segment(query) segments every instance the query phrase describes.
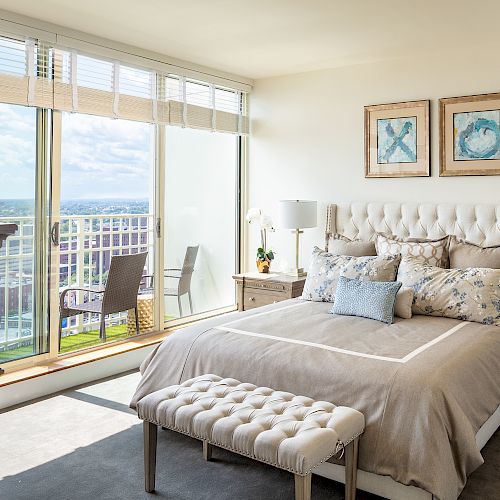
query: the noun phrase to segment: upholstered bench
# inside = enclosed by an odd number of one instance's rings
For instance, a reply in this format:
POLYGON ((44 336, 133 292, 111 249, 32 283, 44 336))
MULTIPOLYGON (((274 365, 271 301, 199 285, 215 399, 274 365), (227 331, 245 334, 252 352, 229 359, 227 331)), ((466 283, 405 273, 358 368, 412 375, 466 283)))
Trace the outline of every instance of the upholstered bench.
POLYGON ((137 403, 138 417, 144 420, 145 488, 148 493, 155 490, 157 425, 203 440, 203 454, 207 461, 211 458, 212 445, 243 455, 294 473, 296 500, 309 500, 311 493, 311 475, 313 468, 339 452, 345 451, 346 473, 346 498, 354 500, 356 489, 357 457, 359 436, 364 431, 364 416, 356 410, 309 398, 237 381, 210 374, 188 380, 180 385, 174 385, 147 395, 137 403))

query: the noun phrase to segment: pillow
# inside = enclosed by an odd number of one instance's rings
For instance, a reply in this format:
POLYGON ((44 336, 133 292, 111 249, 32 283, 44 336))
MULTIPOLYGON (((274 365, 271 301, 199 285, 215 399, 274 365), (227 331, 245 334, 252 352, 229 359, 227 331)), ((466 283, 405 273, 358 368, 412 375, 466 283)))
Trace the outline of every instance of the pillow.
POLYGON ((476 267, 500 269, 500 246, 485 247, 481 247, 452 236, 450 239, 449 254, 450 264, 450 268, 461 268, 476 267))
POLYGON ((500 326, 500 270, 484 268, 446 269, 427 265, 417 258, 409 257, 404 257, 401 262, 398 273, 398 281, 402 282, 403 287, 412 287, 414 291, 412 310, 413 314, 418 314, 447 317, 493 325, 500 326))
POLYGON ((377 282, 363 281, 356 279, 352 279, 341 276, 338 281, 338 285, 336 291, 334 304, 330 313, 341 315, 357 316, 377 320, 388 324, 392 324, 394 316, 394 311, 397 293, 401 286, 401 282, 377 282))
POLYGON ((429 240, 412 238, 402 239, 395 236, 388 236, 381 234, 377 234, 375 242, 378 256, 387 254, 417 257, 427 264, 444 268, 448 266, 448 236, 437 240, 429 240))
POLYGON ((374 241, 351 240, 343 235, 336 234, 330 239, 329 246, 329 252, 336 255, 345 255, 358 257, 363 256, 376 256, 377 254, 374 241))
POLYGON ((400 256, 376 256, 358 257, 334 255, 315 247, 313 251, 312 258, 302 295, 303 300, 333 302, 335 297, 337 282, 341 275, 366 281, 394 281, 400 260, 400 256))
POLYGON ((395 309, 395 315, 402 318, 406 319, 410 319, 412 316, 412 305, 414 293, 412 288, 405 288, 401 287, 396 296, 395 309))

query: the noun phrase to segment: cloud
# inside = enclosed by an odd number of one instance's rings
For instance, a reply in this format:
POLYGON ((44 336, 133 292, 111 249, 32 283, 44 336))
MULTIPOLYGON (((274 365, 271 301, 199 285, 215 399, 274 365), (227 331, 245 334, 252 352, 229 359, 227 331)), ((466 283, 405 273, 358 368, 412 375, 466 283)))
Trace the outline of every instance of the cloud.
POLYGON ((135 198, 146 198, 150 192, 154 164, 153 139, 154 128, 149 124, 87 115, 64 113, 62 123, 62 173, 61 194, 64 199, 109 197, 114 192, 114 197, 135 198))
POLYGON ((30 199, 34 198, 35 180, 36 145, 36 111, 32 108, 4 104, 0 104, 0 128, 2 132, 0 136, 0 198, 6 199, 13 198, 21 198, 30 199))

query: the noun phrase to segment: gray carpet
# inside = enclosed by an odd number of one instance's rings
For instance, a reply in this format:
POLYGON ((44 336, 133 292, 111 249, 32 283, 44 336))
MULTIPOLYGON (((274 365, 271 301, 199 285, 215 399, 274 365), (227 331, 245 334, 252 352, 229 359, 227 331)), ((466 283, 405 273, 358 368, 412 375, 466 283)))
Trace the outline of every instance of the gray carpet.
MULTIPOLYGON (((207 463, 203 461, 200 442, 169 431, 159 431, 157 478, 157 494, 149 495, 143 491, 142 426, 126 404, 138 377, 134 374, 72 391, 0 414, 0 427, 2 434, 2 458, 0 469, 4 478, 0 483, 0 498, 9 500, 80 499, 142 499, 165 498, 172 499, 265 500, 292 499, 294 492, 293 475, 219 449, 214 450, 214 461, 207 463), (23 435, 11 436, 23 428, 23 435)), ((500 490, 500 436, 498 432, 484 449, 485 463, 471 477, 460 499, 498 499, 500 490)), ((315 476, 313 480, 313 500, 343 499, 343 485, 315 476)), ((376 496, 360 492, 357 498, 376 500, 376 496)))

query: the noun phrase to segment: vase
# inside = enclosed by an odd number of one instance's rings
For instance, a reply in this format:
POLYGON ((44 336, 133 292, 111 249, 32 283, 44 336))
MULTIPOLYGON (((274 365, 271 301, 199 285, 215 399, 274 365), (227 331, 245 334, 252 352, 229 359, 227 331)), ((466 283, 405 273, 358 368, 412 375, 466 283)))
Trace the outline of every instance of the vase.
POLYGON ((257 268, 259 273, 269 273, 270 266, 271 262, 269 259, 264 260, 264 261, 257 259, 256 262, 257 268))

